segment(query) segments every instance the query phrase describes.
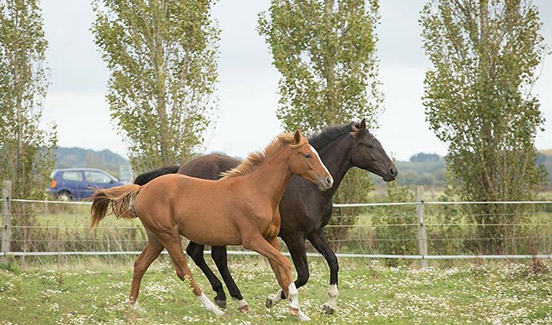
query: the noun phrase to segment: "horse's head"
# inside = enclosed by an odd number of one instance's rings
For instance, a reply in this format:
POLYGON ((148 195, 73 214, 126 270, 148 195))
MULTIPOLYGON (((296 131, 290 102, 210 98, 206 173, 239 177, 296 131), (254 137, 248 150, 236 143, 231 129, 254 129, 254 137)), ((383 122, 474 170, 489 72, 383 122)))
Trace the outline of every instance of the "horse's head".
POLYGON ((388 182, 396 179, 398 172, 392 161, 388 156, 378 140, 366 129, 365 118, 361 122, 353 126, 353 131, 349 134, 354 138, 354 143, 352 148, 351 161, 354 166, 367 170, 381 177, 388 182))
POLYGON ((308 140, 301 135, 300 131, 295 131, 293 142, 290 146, 292 149, 292 153, 290 157, 290 169, 292 173, 304 178, 309 181, 319 186, 319 189, 324 191, 332 187, 333 183, 333 178, 321 160, 316 150, 309 144, 308 140))

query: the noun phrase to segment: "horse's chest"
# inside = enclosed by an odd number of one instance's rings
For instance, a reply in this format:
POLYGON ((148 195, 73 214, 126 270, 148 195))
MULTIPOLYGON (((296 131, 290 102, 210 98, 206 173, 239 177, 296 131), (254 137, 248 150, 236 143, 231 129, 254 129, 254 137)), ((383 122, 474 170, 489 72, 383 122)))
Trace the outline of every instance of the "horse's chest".
POLYGON ((320 222, 321 220, 321 227, 323 227, 327 225, 332 215, 332 209, 330 206, 330 208, 322 210, 320 216, 321 214, 320 222))
POLYGON ((270 220, 266 219, 267 220, 263 219, 259 220, 260 227, 262 230, 263 236, 266 238, 273 238, 277 236, 279 232, 280 228, 280 215, 276 213, 275 212, 270 220))

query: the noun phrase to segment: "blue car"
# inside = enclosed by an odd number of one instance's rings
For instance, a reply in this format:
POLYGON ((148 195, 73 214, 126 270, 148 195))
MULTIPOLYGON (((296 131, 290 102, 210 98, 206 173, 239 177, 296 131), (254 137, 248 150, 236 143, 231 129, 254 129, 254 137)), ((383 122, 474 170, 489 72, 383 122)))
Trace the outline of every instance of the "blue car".
POLYGON ((57 169, 52 172, 51 177, 52 180, 48 189, 48 193, 57 200, 67 201, 72 200, 80 200, 89 198, 93 193, 96 188, 110 188, 124 184, 118 180, 103 170, 90 168, 69 168, 67 169, 57 169))

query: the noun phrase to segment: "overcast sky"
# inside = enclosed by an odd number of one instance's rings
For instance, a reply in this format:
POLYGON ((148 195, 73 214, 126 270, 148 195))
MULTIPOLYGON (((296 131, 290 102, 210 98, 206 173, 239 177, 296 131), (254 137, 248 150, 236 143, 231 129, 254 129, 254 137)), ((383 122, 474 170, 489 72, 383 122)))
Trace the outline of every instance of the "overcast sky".
MULTIPOLYGON (((49 43, 47 63, 51 71, 50 86, 45 102, 42 127, 47 127, 49 122, 56 122, 58 130, 58 146, 79 147, 96 150, 108 149, 126 156, 126 147, 116 130, 115 123, 110 120, 109 109, 105 99, 109 73, 94 43, 90 29, 94 16, 88 0, 42 0, 46 37, 49 43)), ((244 157, 248 153, 262 147, 281 131, 281 126, 275 115, 278 100, 277 85, 279 74, 271 64, 272 59, 266 44, 256 31, 258 13, 268 8, 269 0, 221 0, 214 6, 214 16, 222 30, 220 46, 218 94, 220 103, 216 125, 205 134, 205 153, 221 151, 231 155, 244 157)), ((377 30, 379 41, 377 45, 385 110, 379 118, 381 127, 373 132, 387 151, 399 160, 407 160, 412 155, 419 152, 446 154, 446 148, 428 128, 421 101, 424 74, 430 65, 421 47, 420 28, 418 24, 419 12, 426 0, 381 0, 381 23, 377 30)), ((552 149, 552 62, 549 55, 542 69, 542 75, 534 89, 541 102, 541 109, 546 119, 544 132, 537 134, 536 145, 538 149, 552 149)), ((552 0, 534 1, 539 6, 544 27, 542 33, 549 48, 552 43, 552 0)))

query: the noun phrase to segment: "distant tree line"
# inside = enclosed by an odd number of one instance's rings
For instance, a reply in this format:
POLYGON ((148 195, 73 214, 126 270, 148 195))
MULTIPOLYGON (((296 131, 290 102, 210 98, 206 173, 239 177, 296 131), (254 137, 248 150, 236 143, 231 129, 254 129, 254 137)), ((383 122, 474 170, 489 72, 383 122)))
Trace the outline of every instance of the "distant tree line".
MULTIPOLYGON (((445 158, 436 154, 419 153, 410 157, 408 161, 397 161, 396 165, 400 173, 400 176, 397 181, 401 185, 410 187, 420 185, 445 189, 447 182, 446 177, 447 163, 445 158)), ((544 168, 547 172, 547 177, 541 188, 543 190, 548 190, 552 189, 552 156, 545 153, 539 153, 538 157, 535 161, 536 168, 544 168)), ((375 186, 385 186, 385 182, 373 174, 372 179, 375 186)))
POLYGON ((412 162, 437 162, 443 160, 443 158, 436 154, 419 153, 410 157, 409 161, 412 162))

